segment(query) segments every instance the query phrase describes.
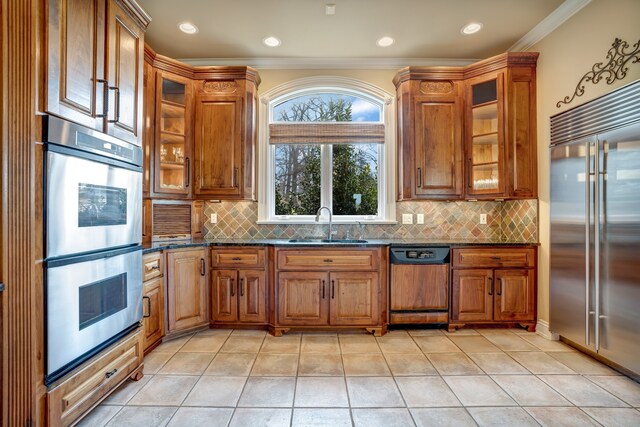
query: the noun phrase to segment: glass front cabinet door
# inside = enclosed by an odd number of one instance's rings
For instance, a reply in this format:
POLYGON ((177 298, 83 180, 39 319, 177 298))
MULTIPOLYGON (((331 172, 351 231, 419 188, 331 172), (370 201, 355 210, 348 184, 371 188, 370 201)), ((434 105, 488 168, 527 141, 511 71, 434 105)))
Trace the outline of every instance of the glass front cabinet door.
POLYGON ((154 189, 156 193, 179 196, 190 194, 191 144, 192 90, 192 82, 188 79, 168 73, 157 72, 156 95, 155 178, 154 189))
POLYGON ((473 196, 501 197, 504 193, 504 119, 503 84, 504 73, 500 72, 490 77, 486 76, 468 80, 467 85, 467 117, 466 138, 466 197, 473 196))

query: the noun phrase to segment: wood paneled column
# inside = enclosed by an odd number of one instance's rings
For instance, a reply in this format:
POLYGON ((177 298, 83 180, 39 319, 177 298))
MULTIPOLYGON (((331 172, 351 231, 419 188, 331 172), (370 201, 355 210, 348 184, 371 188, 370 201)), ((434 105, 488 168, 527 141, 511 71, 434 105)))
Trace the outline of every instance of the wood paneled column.
POLYGON ((43 369, 42 350, 42 270, 40 265, 42 240, 40 215, 42 200, 36 205, 42 175, 41 156, 35 143, 36 46, 39 33, 37 22, 37 0, 2 0, 1 13, 2 28, 1 45, 2 60, 0 96, 2 160, 1 232, 0 279, 7 287, 0 293, 1 383, 1 413, 0 424, 4 426, 42 426, 43 395, 42 374, 43 369))

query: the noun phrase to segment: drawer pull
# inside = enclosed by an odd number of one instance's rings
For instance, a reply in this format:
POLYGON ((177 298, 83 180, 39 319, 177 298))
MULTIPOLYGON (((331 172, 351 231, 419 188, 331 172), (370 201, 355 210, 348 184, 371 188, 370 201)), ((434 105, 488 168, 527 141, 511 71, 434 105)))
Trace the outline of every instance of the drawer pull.
POLYGON ((117 373, 117 369, 114 368, 114 369, 110 371, 105 373, 106 378, 110 378, 111 377, 117 373))
POLYGON ((232 260, 235 261, 240 261, 241 259, 241 257, 233 257, 232 260))
POLYGON ((491 259, 494 260, 501 260, 501 257, 497 256, 491 256, 491 259))
POLYGON ((333 261, 333 259, 324 259, 323 261, 326 263, 332 263, 333 261))
POLYGON ((159 265, 155 265, 151 267, 150 266, 150 270, 159 270, 160 266, 159 268, 159 265))
POLYGON ((151 298, 148 296, 143 296, 143 301, 144 299, 147 303, 147 312, 145 315, 143 312, 143 318, 147 318, 151 317, 151 298))

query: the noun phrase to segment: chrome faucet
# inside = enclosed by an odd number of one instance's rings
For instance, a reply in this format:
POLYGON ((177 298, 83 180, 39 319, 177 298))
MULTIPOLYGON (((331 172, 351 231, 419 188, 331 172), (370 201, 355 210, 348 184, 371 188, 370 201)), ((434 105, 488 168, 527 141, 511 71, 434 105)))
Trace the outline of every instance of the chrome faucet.
POLYGON ((315 220, 317 222, 319 222, 320 214, 323 209, 327 210, 329 214, 329 221, 328 240, 332 240, 332 213, 330 208, 325 206, 322 206, 317 210, 315 220))

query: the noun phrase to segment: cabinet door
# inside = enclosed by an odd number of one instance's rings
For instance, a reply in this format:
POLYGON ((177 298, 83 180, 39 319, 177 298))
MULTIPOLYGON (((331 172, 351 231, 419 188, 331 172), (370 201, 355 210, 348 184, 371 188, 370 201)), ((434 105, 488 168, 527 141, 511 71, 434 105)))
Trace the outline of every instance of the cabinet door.
POLYGON ((159 70, 156 74, 155 109, 155 150, 154 155, 155 163, 153 192, 157 195, 170 196, 188 196, 190 192, 192 171, 191 166, 193 86, 192 80, 159 70))
POLYGON ((329 273, 317 272, 280 272, 278 276, 278 323, 282 325, 301 325, 312 326, 328 324, 329 284, 329 273))
POLYGON ((339 273, 331 273, 330 278, 330 324, 335 325, 376 325, 379 321, 379 312, 380 294, 378 272, 357 273, 341 272, 339 273))
POLYGON ((143 290, 143 299, 144 304, 143 308, 145 315, 143 319, 144 333, 144 351, 164 336, 164 293, 163 289, 164 277, 158 277, 144 283, 143 290))
POLYGON ((46 51, 47 69, 45 110, 50 113, 99 131, 104 131, 104 118, 100 116, 103 112, 103 101, 106 88, 100 81, 104 79, 105 37, 105 0, 53 0, 47 2, 47 36, 46 51))
POLYGON ((236 198, 241 195, 242 159, 242 98, 237 96, 217 97, 204 95, 200 97, 196 102, 194 161, 195 166, 194 185, 195 194, 222 198, 227 197, 236 198))
POLYGON ((205 249, 183 251, 167 252, 168 328, 172 332, 208 323, 207 308, 208 304, 206 286, 206 256, 205 249))
POLYGON ((452 295, 452 320, 467 321, 489 321, 493 320, 493 295, 494 291, 493 278, 493 270, 471 269, 473 270, 453 270, 452 295))
POLYGON ((496 287, 495 291, 494 320, 511 320, 516 321, 535 320, 535 274, 534 270, 524 269, 515 269, 511 270, 495 270, 496 287))
POLYGON ((110 87, 115 89, 109 89, 109 108, 107 133, 137 145, 141 145, 142 128, 143 78, 143 63, 144 51, 143 32, 129 15, 125 13, 115 0, 108 0, 107 56, 108 60, 108 79, 110 87))
POLYGON ((239 286, 238 303, 238 320, 241 322, 266 323, 266 287, 265 272, 258 270, 240 270, 238 273, 239 286))
POLYGON ((536 84, 535 67, 515 67, 508 70, 507 79, 507 127, 506 144, 508 161, 509 191, 511 197, 526 198, 537 198, 537 147, 536 132, 537 128, 536 121, 536 84))
POLYGON ((238 320, 237 301, 237 295, 239 288, 237 285, 237 271, 233 270, 213 270, 212 276, 211 308, 212 306, 211 321, 216 322, 234 322, 238 320))
POLYGON ((500 72, 496 74, 471 79, 467 83, 467 123, 470 124, 466 127, 467 159, 465 174, 466 178, 466 195, 471 196, 503 196, 505 192, 504 129, 504 73, 500 72))
POLYGON ((415 97, 414 150, 415 156, 414 191, 417 198, 440 198, 449 199, 462 197, 462 122, 463 112, 456 84, 452 83, 452 95, 443 96, 415 97))

